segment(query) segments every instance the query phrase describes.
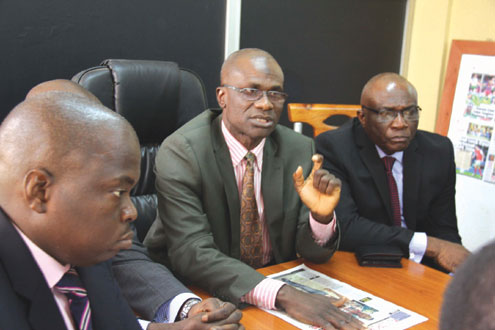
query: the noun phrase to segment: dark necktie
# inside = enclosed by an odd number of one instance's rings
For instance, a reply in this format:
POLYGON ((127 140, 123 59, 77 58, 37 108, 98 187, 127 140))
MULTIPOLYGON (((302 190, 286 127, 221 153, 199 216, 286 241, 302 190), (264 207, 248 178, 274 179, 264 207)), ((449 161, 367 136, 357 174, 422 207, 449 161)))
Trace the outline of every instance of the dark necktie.
POLYGON ((240 224, 240 237, 241 259, 244 262, 254 268, 258 268, 262 266, 262 233, 255 195, 254 184, 254 165, 255 157, 253 153, 248 152, 245 157, 247 164, 242 183, 241 203, 240 224))
POLYGON ((86 289, 83 286, 78 274, 74 268, 70 268, 64 275, 61 280, 57 283, 56 287, 58 291, 66 295, 68 300, 72 316, 77 329, 82 330, 92 330, 91 319, 91 311, 86 289))
POLYGON ((390 195, 393 219, 394 225, 401 227, 401 215, 399 197, 397 186, 394 178, 392 172, 392 168, 395 161, 395 158, 387 156, 382 159, 385 166, 390 195))

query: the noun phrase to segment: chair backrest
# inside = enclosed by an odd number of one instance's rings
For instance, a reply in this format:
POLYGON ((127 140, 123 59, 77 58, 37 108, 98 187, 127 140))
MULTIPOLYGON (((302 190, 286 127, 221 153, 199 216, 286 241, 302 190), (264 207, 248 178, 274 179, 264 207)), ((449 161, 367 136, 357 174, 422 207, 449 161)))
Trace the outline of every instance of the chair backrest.
MULTIPOLYGON (((352 118, 356 116, 361 109, 360 105, 330 104, 315 104, 293 103, 288 103, 288 117, 290 121, 295 123, 302 122, 312 125, 314 137, 328 130, 337 128, 338 126, 326 124, 325 121, 330 118, 335 116, 352 118)), ((340 120, 341 124, 342 120, 340 120)))
POLYGON ((154 170, 155 157, 161 142, 178 128, 206 109, 207 105, 205 89, 203 83, 198 75, 188 69, 180 68, 175 62, 136 60, 110 59, 102 61, 101 65, 84 70, 76 74, 72 79, 93 93, 104 105, 120 114, 128 120, 135 129, 141 143, 141 175, 138 183, 130 193, 138 211, 138 219, 134 222, 138 234, 138 238, 142 241, 155 218, 157 201, 156 195, 154 170))

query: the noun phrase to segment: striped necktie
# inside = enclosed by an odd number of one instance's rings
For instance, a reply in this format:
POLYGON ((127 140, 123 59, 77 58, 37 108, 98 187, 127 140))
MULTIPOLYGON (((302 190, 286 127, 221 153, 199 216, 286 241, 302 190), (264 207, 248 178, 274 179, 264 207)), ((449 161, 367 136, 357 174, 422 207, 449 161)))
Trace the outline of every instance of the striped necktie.
POLYGON ((391 205, 392 209, 393 221, 395 226, 401 226, 401 215, 399 197, 398 191, 397 187, 396 182, 393 176, 392 169, 395 159, 394 157, 387 156, 382 158, 385 166, 390 195, 391 205))
POLYGON ((241 260, 252 267, 257 268, 261 267, 263 264, 262 230, 256 202, 254 186, 254 169, 255 155, 249 151, 244 158, 248 161, 247 162, 242 184, 240 222, 240 238, 241 260))
POLYGON ((91 311, 86 289, 83 286, 78 274, 74 268, 70 268, 64 275, 61 280, 57 283, 56 287, 58 291, 66 295, 68 300, 72 316, 77 329, 82 330, 92 330, 91 317, 91 311))

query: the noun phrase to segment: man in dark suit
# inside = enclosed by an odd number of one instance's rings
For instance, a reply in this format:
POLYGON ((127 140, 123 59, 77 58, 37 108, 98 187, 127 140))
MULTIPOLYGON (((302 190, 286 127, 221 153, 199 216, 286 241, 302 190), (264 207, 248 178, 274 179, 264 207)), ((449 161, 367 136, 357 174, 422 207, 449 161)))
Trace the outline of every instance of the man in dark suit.
POLYGON ((392 244, 400 247, 405 256, 419 262, 426 256, 430 261, 448 271, 453 271, 470 254, 462 245, 458 232, 455 208, 455 168, 453 147, 449 139, 436 134, 417 130, 420 109, 417 105, 417 94, 415 88, 404 78, 394 73, 384 73, 373 77, 363 88, 361 99, 362 110, 355 119, 336 130, 323 133, 316 138, 317 151, 325 156, 324 167, 336 175, 342 182, 341 198, 336 210, 342 225, 341 249, 352 251, 360 245, 371 245, 392 244), (384 159, 391 160, 391 175, 387 175, 384 159))
MULTIPOLYGON (((135 317, 122 296, 112 274, 108 260, 120 250, 131 247, 133 234, 129 225, 136 217, 136 210, 130 199, 129 192, 139 178, 140 164, 140 146, 135 132, 124 118, 80 94, 53 91, 31 96, 10 112, 0 127, 0 259, 0 329, 141 329, 135 317), (83 308, 74 308, 79 302, 83 308), (79 281, 68 283, 69 279, 79 281), (71 291, 77 285, 78 291, 71 291)), ((204 323, 225 317, 225 312, 232 317, 223 322, 235 327, 241 317, 232 304, 230 311, 222 310, 218 313, 201 313, 181 324, 197 325, 202 330, 222 323, 204 323)), ((173 329, 170 325, 152 324, 147 329, 173 329)), ((174 328, 181 328, 177 322, 174 328)))
POLYGON ((303 292, 260 275, 254 268, 295 259, 298 255, 315 262, 323 262, 329 259, 338 246, 339 234, 332 212, 339 197, 340 183, 326 171, 319 169, 322 162, 321 157, 315 157, 315 165, 306 182, 302 176, 310 174, 314 149, 313 141, 277 124, 287 95, 283 91, 283 72, 274 58, 266 52, 258 49, 243 49, 230 55, 223 65, 221 72, 221 86, 217 88, 217 100, 222 110, 207 110, 182 127, 164 141, 156 157, 156 167, 159 213, 145 240, 152 258, 163 263, 170 262, 174 271, 188 281, 205 289, 211 294, 236 303, 245 302, 267 308, 280 308, 297 319, 330 329, 337 328, 354 329, 362 326, 349 315, 339 311, 328 298, 303 292))

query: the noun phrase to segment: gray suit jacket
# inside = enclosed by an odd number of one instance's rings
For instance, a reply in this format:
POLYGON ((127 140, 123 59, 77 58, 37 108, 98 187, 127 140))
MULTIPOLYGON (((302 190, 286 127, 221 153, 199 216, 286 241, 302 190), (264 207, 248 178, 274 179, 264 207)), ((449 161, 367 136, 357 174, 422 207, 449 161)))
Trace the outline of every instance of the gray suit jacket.
MULTIPOLYGON (((11 223, 6 214, 0 209, 0 329, 32 330, 65 330, 66 326, 51 291, 36 262, 22 239, 11 223)), ((92 324, 94 330, 110 330, 141 329, 134 315, 121 294, 112 274, 109 261, 88 267, 76 267, 82 281, 88 293, 92 314, 92 324)))
POLYGON ((112 269, 124 296, 133 310, 141 317, 148 320, 153 320, 159 307, 171 299, 182 293, 190 292, 166 267, 158 263, 153 262, 149 257, 146 248, 138 241, 135 227, 134 231, 133 246, 128 250, 121 250, 112 260, 112 269))
POLYGON ((409 257, 409 243, 415 231, 457 243, 461 242, 458 232, 455 208, 455 168, 453 146, 449 139, 433 133, 418 131, 408 147, 404 152, 403 161, 403 213, 408 229, 393 226, 392 213, 385 170, 374 144, 367 136, 357 117, 338 129, 320 134, 316 139, 317 151, 325 157, 324 167, 342 180, 342 189, 340 201, 336 209, 342 228, 342 236, 341 249, 352 251, 359 245, 374 244, 396 244, 403 250, 404 256, 409 257))
MULTIPOLYGON (((237 303, 241 297, 257 285, 265 277, 240 261, 240 205, 238 191, 230 154, 221 131, 221 110, 207 110, 164 140, 156 159, 155 171, 157 176, 158 206, 158 215, 145 240, 153 258, 163 263, 170 262, 174 271, 189 282, 197 285, 219 298, 237 303)), ((264 149, 261 187, 265 206, 265 217, 272 246, 275 262, 279 263, 294 259, 299 255, 314 262, 323 262, 329 259, 338 245, 338 235, 324 248, 314 242, 309 224, 309 211, 302 203, 293 186, 292 174, 301 164, 307 177, 312 167, 311 157, 314 152, 314 141, 279 125, 267 139, 264 149)))

